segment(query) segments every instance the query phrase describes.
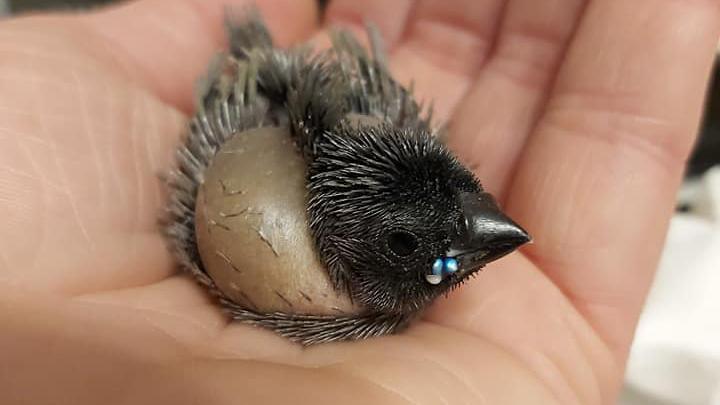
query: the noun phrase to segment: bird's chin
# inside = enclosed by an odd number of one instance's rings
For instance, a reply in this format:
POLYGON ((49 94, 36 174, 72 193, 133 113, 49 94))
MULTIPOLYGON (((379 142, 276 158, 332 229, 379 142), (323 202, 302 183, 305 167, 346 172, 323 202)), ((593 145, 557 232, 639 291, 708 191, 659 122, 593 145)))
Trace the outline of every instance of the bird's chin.
POLYGON ((478 263, 471 266, 465 266, 460 268, 459 271, 451 275, 448 279, 448 284, 452 287, 456 286, 461 284, 469 278, 472 277, 485 267, 486 263, 478 263))
POLYGON ((472 268, 467 268, 442 278, 441 280, 431 280, 426 277, 426 281, 431 285, 429 286, 433 291, 433 296, 436 297, 446 294, 459 287, 470 278, 475 276, 485 265, 479 265, 472 268))
POLYGON ((458 262, 458 270, 452 274, 448 274, 444 276, 426 275, 426 280, 431 284, 441 287, 447 287, 451 288, 460 284, 469 278, 473 276, 488 264, 505 256, 515 250, 515 246, 507 245, 509 246, 497 246, 490 249, 481 249, 465 252, 461 254, 453 255, 458 262))
POLYGON ((456 256, 456 260, 458 260, 459 266, 458 270, 455 274, 462 279, 473 274, 488 264, 497 260, 511 253, 516 250, 519 244, 513 241, 514 242, 500 243, 492 246, 463 253, 456 256))
POLYGON ((454 275, 462 279, 466 278, 474 273, 483 267, 492 260, 487 260, 490 256, 490 252, 484 249, 469 252, 456 256, 456 260, 458 260, 459 266, 458 271, 454 275))

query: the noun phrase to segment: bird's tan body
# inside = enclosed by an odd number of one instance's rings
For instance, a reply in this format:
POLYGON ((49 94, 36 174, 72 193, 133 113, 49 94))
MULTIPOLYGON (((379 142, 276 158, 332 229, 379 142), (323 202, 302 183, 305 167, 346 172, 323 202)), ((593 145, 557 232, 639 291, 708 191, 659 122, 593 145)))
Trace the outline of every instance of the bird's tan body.
POLYGON ((199 190, 196 207, 196 230, 198 247, 204 267, 217 286, 228 298, 249 309, 263 313, 276 312, 322 315, 347 315, 361 312, 351 302, 348 296, 336 293, 316 252, 306 219, 306 167, 287 130, 275 127, 262 127, 237 134, 224 144, 213 159, 204 176, 204 181, 199 190))

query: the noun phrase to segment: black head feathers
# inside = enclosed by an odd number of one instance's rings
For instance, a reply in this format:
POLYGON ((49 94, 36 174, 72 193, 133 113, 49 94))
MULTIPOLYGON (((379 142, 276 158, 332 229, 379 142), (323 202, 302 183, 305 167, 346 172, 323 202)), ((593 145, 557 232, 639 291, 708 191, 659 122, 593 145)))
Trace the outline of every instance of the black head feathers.
POLYGON ((444 290, 428 283, 425 278, 435 260, 445 255, 459 231, 462 216, 458 192, 481 192, 479 184, 448 150, 426 131, 416 128, 399 128, 388 123, 370 126, 342 125, 326 136, 326 140, 319 148, 317 157, 310 166, 308 178, 310 225, 318 240, 321 254, 330 265, 330 274, 338 288, 348 288, 355 299, 374 310, 399 313, 420 310, 444 290))

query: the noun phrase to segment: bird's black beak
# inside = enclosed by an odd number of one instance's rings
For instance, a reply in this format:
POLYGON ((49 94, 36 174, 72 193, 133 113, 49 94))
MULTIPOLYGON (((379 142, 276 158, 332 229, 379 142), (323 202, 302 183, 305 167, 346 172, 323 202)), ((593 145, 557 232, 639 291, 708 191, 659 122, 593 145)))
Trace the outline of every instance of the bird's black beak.
POLYGON ((529 234, 501 211, 493 197, 489 194, 484 192, 478 193, 463 192, 459 197, 463 216, 458 237, 452 242, 448 257, 455 257, 459 263, 457 275, 461 277, 478 269, 486 264, 505 256, 531 240, 529 234))

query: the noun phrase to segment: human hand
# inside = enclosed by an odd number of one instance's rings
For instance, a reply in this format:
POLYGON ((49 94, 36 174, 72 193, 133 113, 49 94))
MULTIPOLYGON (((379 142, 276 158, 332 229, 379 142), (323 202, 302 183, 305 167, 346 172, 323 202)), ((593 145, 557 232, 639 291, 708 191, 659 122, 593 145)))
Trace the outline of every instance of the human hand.
MULTIPOLYGON (((222 12, 226 0, 145 0, 82 15, 31 16, 0 22, 0 214, 5 220, 0 232, 0 391, 7 403, 237 403, 583 403, 613 403, 619 389, 632 334, 658 258, 685 160, 693 140, 720 26, 719 1, 515 0, 395 1, 332 1, 327 23, 345 23, 357 30, 362 17, 375 21, 387 38, 392 69, 402 81, 414 80, 419 98, 433 98, 440 117, 449 120, 450 142, 490 191, 499 195, 508 213, 531 232, 536 243, 494 264, 448 298, 439 300, 423 320, 401 334, 361 342, 330 344, 303 349, 264 330, 228 323, 204 292, 185 276, 177 275, 155 223, 164 199, 158 175, 172 165, 172 155, 191 109, 192 85, 223 41, 222 12)), ((328 43, 324 27, 317 27, 315 1, 259 0, 258 4, 281 46, 311 38, 321 45, 328 43)))

